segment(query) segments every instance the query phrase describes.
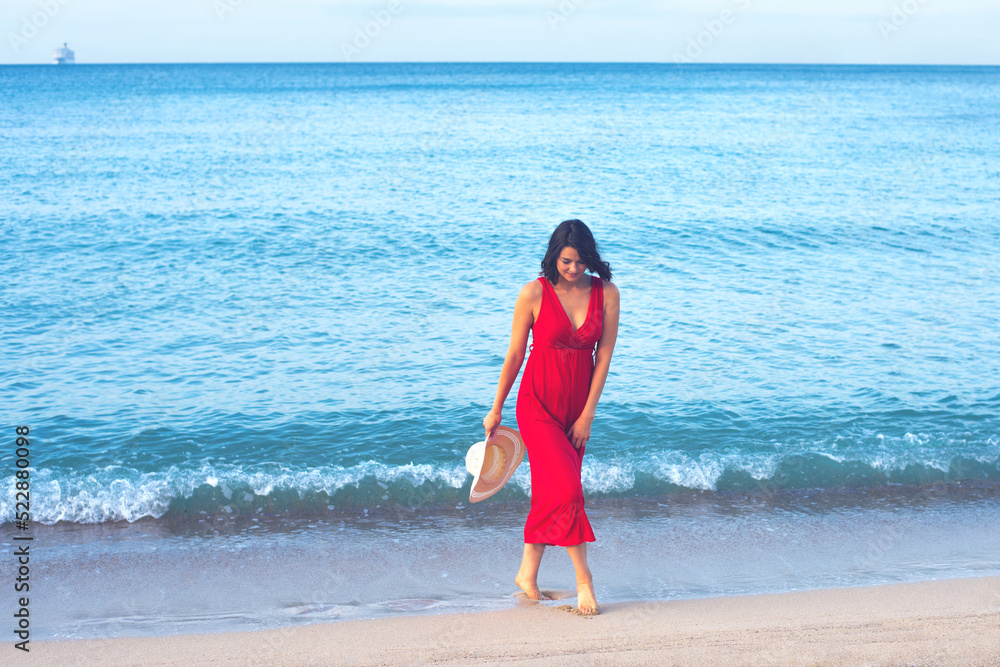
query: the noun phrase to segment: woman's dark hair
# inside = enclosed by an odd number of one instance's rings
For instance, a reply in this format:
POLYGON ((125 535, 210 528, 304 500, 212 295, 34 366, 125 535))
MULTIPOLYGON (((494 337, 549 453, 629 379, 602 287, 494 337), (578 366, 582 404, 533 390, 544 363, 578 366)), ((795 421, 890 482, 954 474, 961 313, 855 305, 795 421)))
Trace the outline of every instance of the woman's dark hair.
POLYGON ((595 273, 603 280, 610 281, 612 277, 610 264, 602 260, 598 251, 596 242, 589 228, 581 221, 577 219, 570 219, 560 223, 551 235, 546 253, 542 261, 540 275, 544 275, 551 284, 557 284, 559 276, 556 265, 557 261, 562 250, 567 246, 574 248, 591 273, 595 273))

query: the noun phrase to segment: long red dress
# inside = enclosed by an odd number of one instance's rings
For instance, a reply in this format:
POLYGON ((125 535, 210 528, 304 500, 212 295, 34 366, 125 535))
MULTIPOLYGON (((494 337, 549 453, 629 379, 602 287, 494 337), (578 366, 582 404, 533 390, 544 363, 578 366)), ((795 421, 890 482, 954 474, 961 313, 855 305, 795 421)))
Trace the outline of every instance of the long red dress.
POLYGON ((531 479, 531 504, 524 530, 524 543, 540 543, 559 546, 571 546, 596 540, 585 511, 581 479, 581 467, 586 445, 574 449, 566 434, 581 414, 588 398, 594 365, 594 349, 603 329, 603 282, 598 276, 591 276, 591 293, 586 320, 576 331, 552 286, 544 276, 537 279, 543 283, 543 296, 538 317, 532 327, 533 341, 518 393, 516 408, 516 420, 527 450, 531 479))

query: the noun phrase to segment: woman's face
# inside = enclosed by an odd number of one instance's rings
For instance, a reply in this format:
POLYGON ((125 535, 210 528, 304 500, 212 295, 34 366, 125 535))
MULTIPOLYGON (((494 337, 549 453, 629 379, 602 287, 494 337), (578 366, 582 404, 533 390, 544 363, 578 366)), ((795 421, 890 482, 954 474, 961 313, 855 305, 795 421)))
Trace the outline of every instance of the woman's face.
POLYGON ((586 265, 581 259, 578 253, 574 248, 567 246, 562 249, 556 263, 557 269, 560 275, 568 282, 572 283, 578 280, 584 273, 586 269, 586 265))

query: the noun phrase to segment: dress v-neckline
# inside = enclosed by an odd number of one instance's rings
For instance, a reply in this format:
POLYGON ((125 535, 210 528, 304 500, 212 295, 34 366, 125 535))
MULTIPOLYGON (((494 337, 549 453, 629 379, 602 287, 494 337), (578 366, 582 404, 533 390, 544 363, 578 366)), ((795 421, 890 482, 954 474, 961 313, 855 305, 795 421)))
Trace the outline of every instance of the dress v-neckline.
POLYGON ((571 319, 562 304, 554 288, 544 275, 541 280, 550 288, 552 295, 555 299, 560 311, 562 312, 574 335, 578 335, 579 330, 588 324, 591 314, 594 298, 593 290, 595 289, 594 280, 594 276, 590 276, 591 280, 591 292, 588 301, 588 305, 585 319, 579 328, 575 328, 571 319))

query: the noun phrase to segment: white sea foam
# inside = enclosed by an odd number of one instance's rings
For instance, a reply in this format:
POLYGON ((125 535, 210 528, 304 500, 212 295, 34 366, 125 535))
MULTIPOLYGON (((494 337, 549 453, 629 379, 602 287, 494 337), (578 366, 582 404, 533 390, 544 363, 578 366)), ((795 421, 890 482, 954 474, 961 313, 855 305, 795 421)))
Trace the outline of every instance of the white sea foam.
MULTIPOLYGON (((372 460, 349 466, 331 465, 305 469, 278 463, 243 465, 212 461, 196 462, 186 467, 174 465, 162 471, 145 472, 119 464, 85 470, 40 469, 32 472, 32 520, 47 524, 63 521, 93 523, 163 517, 176 504, 201 513, 253 511, 270 498, 272 508, 295 510, 295 498, 308 504, 321 493, 334 499, 332 505, 432 504, 457 500, 471 479, 462 463, 392 465, 372 460)), ((587 454, 581 474, 584 493, 614 496, 673 488, 716 492, 724 475, 744 486, 747 478, 763 483, 776 478, 782 484, 799 484, 795 476, 803 471, 809 484, 836 486, 845 483, 840 470, 854 471, 859 463, 871 469, 872 481, 896 479, 919 481, 1000 475, 1000 439, 961 444, 952 440, 946 449, 924 434, 909 434, 896 438, 876 438, 877 446, 852 450, 836 441, 805 447, 773 444, 764 451, 750 453, 737 450, 684 452, 670 449, 641 456, 633 454, 587 454)), ((529 497, 531 492, 530 463, 517 470, 504 493, 529 497)), ((11 482, 0 498, 0 517, 5 523, 14 519, 15 488, 11 482)))

